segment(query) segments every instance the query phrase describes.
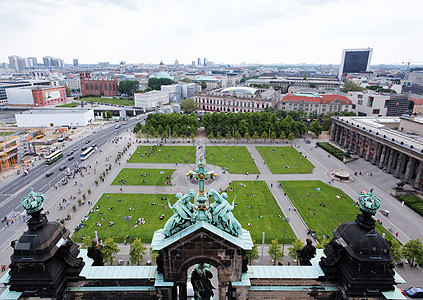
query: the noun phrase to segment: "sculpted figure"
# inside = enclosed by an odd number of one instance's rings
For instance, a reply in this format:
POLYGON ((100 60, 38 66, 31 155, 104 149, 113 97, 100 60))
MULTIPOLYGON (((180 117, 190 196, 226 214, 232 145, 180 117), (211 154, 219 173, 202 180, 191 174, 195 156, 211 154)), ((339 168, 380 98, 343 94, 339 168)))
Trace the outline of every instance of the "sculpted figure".
POLYGON ((95 238, 93 238, 92 242, 92 246, 89 247, 87 253, 87 255, 88 257, 93 259, 94 261, 92 264, 92 266, 104 266, 103 257, 104 257, 104 253, 101 245, 97 244, 97 242, 95 238))
POLYGON ((234 204, 235 198, 231 206, 227 200, 228 196, 224 191, 221 195, 215 190, 211 189, 207 195, 212 196, 216 201, 210 205, 210 209, 212 218, 212 223, 217 227, 235 236, 242 235, 242 228, 239 222, 237 221, 232 212, 234 208, 234 204))
POLYGON ((195 196, 195 192, 193 190, 189 190, 188 194, 182 195, 180 192, 175 195, 179 200, 172 206, 168 200, 168 207, 174 211, 174 215, 167 221, 164 227, 163 234, 166 236, 170 236, 179 231, 187 227, 192 223, 195 206, 189 201, 195 196))
POLYGON ((209 269, 210 265, 203 263, 198 263, 194 268, 191 274, 191 281, 194 291, 194 300, 210 300, 214 294, 212 290, 214 289, 213 285, 211 284, 210 279, 214 276, 209 269))
POLYGON ((316 249, 315 246, 312 245, 312 241, 309 239, 307 239, 306 242, 307 244, 300 250, 298 250, 297 255, 300 261, 300 265, 311 265, 311 264, 310 260, 315 257, 316 253, 316 249))

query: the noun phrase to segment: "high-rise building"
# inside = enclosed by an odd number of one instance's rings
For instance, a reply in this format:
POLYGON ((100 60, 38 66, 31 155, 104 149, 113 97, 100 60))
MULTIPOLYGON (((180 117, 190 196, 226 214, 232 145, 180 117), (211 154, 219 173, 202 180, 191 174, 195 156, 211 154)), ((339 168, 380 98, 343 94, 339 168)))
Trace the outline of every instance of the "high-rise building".
POLYGON ((8 57, 9 61, 9 64, 11 69, 15 69, 16 71, 20 71, 19 66, 19 61, 20 57, 15 55, 11 56, 8 57))
POLYGON ((197 65, 200 66, 201 66, 201 58, 198 58, 197 61, 197 65))
POLYGON ((45 67, 53 66, 53 60, 54 58, 50 56, 45 56, 47 57, 43 57, 43 63, 45 67))
POLYGON ((203 66, 207 66, 207 62, 208 62, 207 58, 204 58, 203 63, 204 61, 203 66))
POLYGON ((367 48, 363 49, 344 49, 342 55, 340 67, 338 76, 341 81, 343 74, 352 73, 358 73, 362 72, 369 71, 370 67, 371 58, 373 49, 371 48, 367 48))
POLYGON ((29 61, 30 59, 32 61, 31 65, 32 63, 32 67, 37 67, 38 64, 37 59, 36 57, 29 57, 29 61))
POLYGON ((192 67, 195 67, 196 66, 195 61, 192 61, 192 67))
POLYGON ((175 61, 174 66, 177 67, 178 67, 179 63, 177 59, 175 59, 175 61))
POLYGON ((73 66, 77 67, 79 64, 78 59, 73 59, 73 66))

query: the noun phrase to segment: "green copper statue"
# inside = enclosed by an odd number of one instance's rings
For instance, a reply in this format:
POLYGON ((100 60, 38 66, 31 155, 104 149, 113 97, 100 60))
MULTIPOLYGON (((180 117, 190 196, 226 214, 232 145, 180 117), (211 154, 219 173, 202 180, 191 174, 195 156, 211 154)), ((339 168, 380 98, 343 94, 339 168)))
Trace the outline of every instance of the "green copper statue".
POLYGON ((29 189, 30 191, 28 195, 21 200, 22 205, 29 215, 33 214, 33 213, 41 211, 43 209, 43 205, 44 197, 43 193, 35 193, 32 188, 31 186, 29 189))
POLYGON ((231 211, 234 209, 235 198, 231 206, 227 200, 228 196, 224 191, 221 195, 215 190, 211 189, 208 194, 209 198, 211 195, 216 201, 210 205, 210 209, 212 218, 212 224, 221 229, 235 236, 242 235, 242 228, 240 224, 236 219, 231 211))
POLYGON ((193 204, 189 201, 195 196, 195 192, 193 190, 189 190, 189 193, 182 196, 182 194, 178 193, 175 195, 179 200, 172 206, 170 202, 168 201, 169 208, 173 210, 174 214, 166 223, 163 230, 163 234, 166 236, 170 236, 179 231, 187 227, 192 224, 194 220, 193 220, 195 208, 193 204))

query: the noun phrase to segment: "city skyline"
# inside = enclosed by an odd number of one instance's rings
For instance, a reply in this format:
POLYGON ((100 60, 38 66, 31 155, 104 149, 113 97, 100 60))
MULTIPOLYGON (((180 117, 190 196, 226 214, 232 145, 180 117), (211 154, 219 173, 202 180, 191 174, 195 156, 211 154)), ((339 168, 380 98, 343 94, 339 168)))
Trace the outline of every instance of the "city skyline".
POLYGON ((248 64, 340 64, 343 48, 373 48, 372 65, 383 64, 399 64, 406 62, 423 63, 419 49, 422 43, 419 38, 423 33, 423 19, 413 17, 411 11, 420 11, 423 7, 423 2, 415 0, 402 1, 401 7, 394 1, 371 1, 315 0, 283 1, 269 0, 258 3, 250 1, 227 1, 199 2, 188 0, 175 2, 167 0, 141 2, 126 0, 115 3, 110 0, 96 0, 85 3, 80 0, 56 2, 50 1, 15 1, 5 0, 0 2, 0 39, 6 42, 0 50, 0 62, 8 62, 8 56, 37 57, 39 62, 45 56, 62 57, 66 64, 72 64, 73 59, 78 58, 80 65, 105 61, 115 64, 119 62, 157 64, 162 61, 166 64, 173 64, 176 58, 182 64, 189 65, 199 57, 218 63, 237 64, 244 62, 248 64))

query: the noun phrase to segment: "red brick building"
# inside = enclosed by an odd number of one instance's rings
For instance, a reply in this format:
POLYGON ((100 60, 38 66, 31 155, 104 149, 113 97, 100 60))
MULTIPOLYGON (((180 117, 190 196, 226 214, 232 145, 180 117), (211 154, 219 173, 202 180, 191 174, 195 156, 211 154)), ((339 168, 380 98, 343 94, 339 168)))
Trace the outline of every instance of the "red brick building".
POLYGON ((95 77, 97 76, 92 77, 89 71, 79 71, 80 76, 81 88, 82 95, 86 95, 107 96, 118 96, 118 83, 116 78, 104 77, 95 77))
POLYGON ((54 104, 59 104, 67 101, 66 90, 64 86, 59 87, 45 86, 31 86, 29 87, 15 88, 6 90, 9 105, 20 106, 33 106, 37 107, 46 106, 54 104))

